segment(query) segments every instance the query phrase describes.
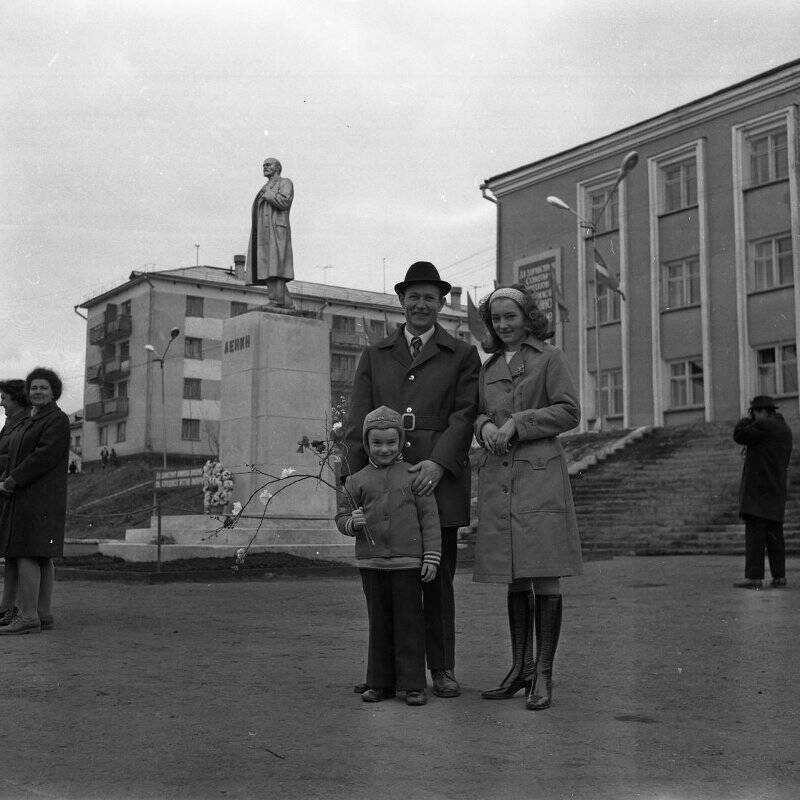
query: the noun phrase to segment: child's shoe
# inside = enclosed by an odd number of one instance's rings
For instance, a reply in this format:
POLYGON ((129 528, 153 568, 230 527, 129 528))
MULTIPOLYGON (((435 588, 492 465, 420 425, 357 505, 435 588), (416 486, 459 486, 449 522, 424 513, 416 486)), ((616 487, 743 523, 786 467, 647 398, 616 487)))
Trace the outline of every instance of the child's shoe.
POLYGON ((384 700, 389 699, 395 696, 395 690, 378 688, 369 688, 361 694, 362 700, 365 702, 380 702, 384 700))
POLYGON ((418 691, 412 690, 406 692, 406 704, 410 706, 421 706, 427 704, 427 697, 425 689, 423 689, 418 691))

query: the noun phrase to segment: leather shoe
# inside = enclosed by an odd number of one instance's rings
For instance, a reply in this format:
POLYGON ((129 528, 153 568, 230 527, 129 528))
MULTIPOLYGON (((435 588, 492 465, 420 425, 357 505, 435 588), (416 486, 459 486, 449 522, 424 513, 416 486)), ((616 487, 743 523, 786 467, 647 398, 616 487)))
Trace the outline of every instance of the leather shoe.
POLYGON ((421 706, 427 704, 427 697, 425 689, 421 690, 411 690, 406 692, 406 697, 405 701, 408 706, 421 706))
POLYGON ((552 698, 552 677, 544 675, 537 675, 536 678, 526 699, 526 710, 543 710, 551 706, 552 698))
POLYGON ((744 588, 754 590, 758 590, 762 589, 763 583, 761 580, 744 580, 746 581, 736 582, 732 585, 736 588, 744 588))
POLYGON ((786 588, 787 584, 786 578, 772 578, 771 584, 773 588, 786 588))
POLYGON ((438 669, 431 671, 433 687, 432 690, 437 697, 446 698, 456 697, 460 695, 460 687, 451 670, 438 669))
POLYGON ((13 607, 4 611, 0 615, 0 627, 4 627, 10 625, 13 620, 19 614, 19 610, 17 607, 13 607))
POLYGON ((368 683, 363 683, 355 684, 353 688, 354 693, 362 694, 369 689, 368 683))
POLYGON ((40 623, 42 631, 48 630, 52 630, 54 627, 54 619, 52 615, 46 616, 40 616, 40 623))
POLYGON ((18 616, 8 625, 0 628, 0 635, 13 635, 33 633, 39 633, 41 630, 41 625, 38 618, 32 620, 18 616))
POLYGON ((373 688, 369 688, 361 694, 363 702, 380 702, 391 698, 395 696, 395 690, 389 689, 373 688))

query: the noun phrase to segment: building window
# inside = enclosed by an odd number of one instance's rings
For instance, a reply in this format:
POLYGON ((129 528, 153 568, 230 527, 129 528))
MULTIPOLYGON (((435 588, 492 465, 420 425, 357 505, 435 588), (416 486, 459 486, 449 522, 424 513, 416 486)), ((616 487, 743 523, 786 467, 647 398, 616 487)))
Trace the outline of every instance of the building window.
POLYGON ((620 369, 601 371, 601 381, 600 385, 601 407, 603 416, 618 416, 623 414, 623 395, 622 372, 620 369))
POLYGON ((776 395, 796 394, 798 390, 798 381, 796 351, 796 344, 781 344, 757 350, 758 394, 776 395))
POLYGON ((244 302, 235 301, 231 301, 230 306, 230 316, 233 317, 246 313, 248 310, 248 304, 244 302))
POLYGON ((81 439, 81 435, 76 435, 74 438, 74 449, 77 451, 81 450, 80 449, 81 439))
POLYGON ((121 314, 127 316, 131 316, 131 300, 126 300, 120 305, 121 314))
POLYGON ((116 443, 124 442, 126 438, 126 423, 127 422, 123 421, 116 424, 116 443))
POLYGON ((100 446, 105 446, 108 442, 108 430, 107 426, 99 426, 98 429, 98 442, 100 446))
POLYGON ((356 365, 356 359, 355 355, 336 353, 331 353, 331 380, 335 382, 341 382, 350 383, 354 376, 356 365))
POLYGON ((353 317, 338 315, 332 315, 332 331, 350 333, 355 333, 355 318, 353 317))
POLYGON ((611 187, 589 192, 590 218, 595 224, 597 234, 617 229, 619 225, 619 218, 618 193, 611 187))
POLYGON ((368 331, 370 339, 381 339, 386 337, 386 326, 384 321, 380 320, 370 319, 368 322, 368 331))
POLYGON ((204 297, 192 296, 186 295, 186 317, 204 317, 204 297))
MULTIPOLYGON (((619 321, 621 318, 621 299, 619 294, 606 285, 599 285, 597 291, 597 314, 600 324, 619 321)), ((594 291, 595 285, 593 281, 588 284, 588 296, 590 325, 594 325, 594 318, 595 298, 594 291)))
POLYGON ((691 158, 680 162, 661 166, 663 193, 663 212, 669 212, 697 205, 697 171, 695 158, 691 158))
POLYGON ((121 398, 128 398, 128 381, 121 381, 116 384, 116 397, 121 398))
POLYGON ((189 441, 200 441, 200 420, 198 419, 183 418, 182 421, 181 436, 182 440, 189 441))
POLYGON ((120 361, 124 361, 130 359, 130 342, 131 341, 127 340, 120 343, 119 348, 119 353, 120 361))
POLYGON ((785 235, 750 243, 751 284, 752 290, 758 290, 771 288, 775 286, 792 285, 794 281, 793 276, 793 265, 792 242, 791 236, 785 235))
POLYGON ((670 401, 671 409, 696 406, 702 406, 704 402, 703 371, 702 361, 698 359, 688 359, 670 363, 670 401))
POLYGON ((761 133, 750 136, 747 141, 749 149, 750 167, 750 185, 755 186, 788 177, 788 152, 786 127, 781 127, 765 133, 761 133))
POLYGON ((183 389, 183 399, 194 400, 201 400, 201 379, 193 378, 184 378, 183 389))
POLYGON ((184 337, 185 346, 185 350, 184 354, 185 358, 194 359, 203 359, 202 346, 202 338, 184 337))
POLYGON ((678 308, 692 305, 700 302, 699 258, 693 257, 665 264, 663 281, 664 291, 664 308, 669 309, 678 308))

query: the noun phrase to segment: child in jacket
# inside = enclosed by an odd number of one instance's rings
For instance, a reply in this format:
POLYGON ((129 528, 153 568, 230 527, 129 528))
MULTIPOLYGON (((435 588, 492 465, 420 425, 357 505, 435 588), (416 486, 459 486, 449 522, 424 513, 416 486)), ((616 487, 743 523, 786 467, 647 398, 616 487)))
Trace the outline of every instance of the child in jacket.
POLYGON ((436 501, 433 495, 414 495, 411 486, 414 476, 402 460, 402 449, 405 436, 401 415, 384 405, 366 415, 363 426, 364 447, 369 456, 369 464, 345 481, 346 494, 355 508, 340 511, 335 519, 341 533, 356 537, 355 550, 368 610, 369 630, 367 689, 362 695, 364 702, 378 702, 394 696, 397 691, 405 691, 407 705, 417 706, 426 704, 425 635, 421 586, 435 578, 440 559, 441 534, 436 501))

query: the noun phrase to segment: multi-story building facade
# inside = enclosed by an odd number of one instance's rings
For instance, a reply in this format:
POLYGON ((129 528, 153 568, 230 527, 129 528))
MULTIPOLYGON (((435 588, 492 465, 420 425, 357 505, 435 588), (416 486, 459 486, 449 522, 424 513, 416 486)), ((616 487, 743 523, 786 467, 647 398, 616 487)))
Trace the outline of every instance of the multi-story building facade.
POLYGON ((497 204, 497 269, 500 282, 515 281, 531 264, 550 263, 560 284, 569 314, 568 321, 557 309, 557 341, 564 347, 580 387, 585 427, 597 421, 598 395, 604 426, 662 425, 737 418, 755 393, 778 396, 783 414, 798 417, 797 345, 800 328, 800 212, 798 204, 798 102, 800 98, 800 61, 795 61, 604 137, 488 179, 482 187, 497 204), (619 278, 624 297, 595 281, 595 252, 619 278), (622 157, 635 149, 639 164, 617 185, 622 157), (546 201, 549 195, 564 200, 583 221, 546 201), (587 237, 587 221, 594 225, 595 237, 587 237))
MULTIPOLYGON (((119 457, 167 453, 172 460, 200 460, 218 452, 223 319, 259 308, 267 302, 265 287, 246 285, 234 270, 201 266, 154 272, 133 271, 128 281, 77 306, 87 311, 86 374, 83 429, 80 434, 83 463, 96 461, 103 446, 114 447, 119 457), (172 340, 173 328, 180 333, 172 340)), ((368 342, 382 337, 405 319, 396 295, 293 280, 288 286, 298 311, 313 312, 330 325, 331 388, 333 400, 348 396, 360 352, 368 342)), ((455 286, 439 319, 443 327, 457 337, 469 340, 466 310, 461 306, 461 290, 455 286)))

